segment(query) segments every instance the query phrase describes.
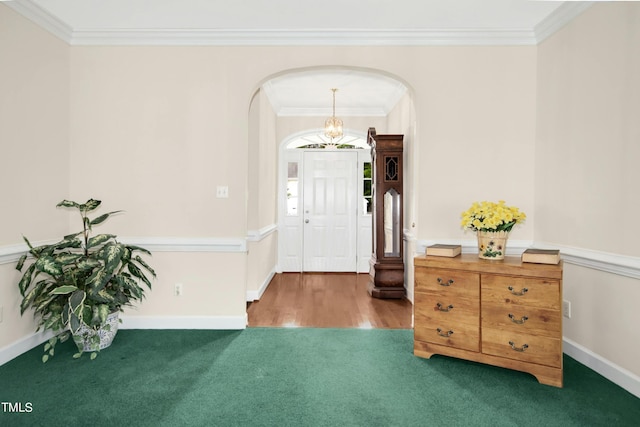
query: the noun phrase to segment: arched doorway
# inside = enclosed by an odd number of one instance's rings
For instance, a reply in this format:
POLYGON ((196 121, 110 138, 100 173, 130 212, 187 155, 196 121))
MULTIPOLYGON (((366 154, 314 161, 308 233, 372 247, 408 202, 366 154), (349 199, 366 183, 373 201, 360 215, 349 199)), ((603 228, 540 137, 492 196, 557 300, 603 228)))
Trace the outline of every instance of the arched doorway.
MULTIPOLYGON (((336 115, 344 120, 345 127, 363 135, 369 127, 375 127, 379 133, 405 134, 405 222, 406 226, 405 235, 408 291, 412 281, 411 264, 416 240, 411 238, 415 219, 415 201, 412 197, 415 187, 414 162, 417 157, 414 141, 415 129, 415 118, 413 92, 403 80, 384 71, 353 67, 334 67, 320 66, 283 71, 267 77, 258 85, 250 103, 249 114, 249 172, 247 214, 249 237, 249 260, 247 266, 247 295, 260 295, 275 272, 282 272, 282 258, 277 245, 284 233, 280 217, 282 202, 280 181, 287 181, 280 176, 283 156, 282 142, 296 135, 319 129, 331 112, 331 86, 340 88, 336 104, 336 115), (326 82, 310 92, 294 84, 300 82, 326 82), (353 82, 360 88, 359 95, 353 96, 342 84, 353 82), (287 106, 286 100, 310 100, 308 105, 287 106), (328 74, 340 80, 336 83, 326 83, 328 74), (284 97, 272 96, 280 91, 289 95, 284 97), (377 90, 381 80, 386 89, 377 90), (355 101, 355 107, 350 107, 349 100, 355 101), (277 83, 285 80, 284 88, 277 83), (385 106, 380 103, 381 98, 386 100, 385 106)), ((359 271, 368 270, 366 266, 359 271)))

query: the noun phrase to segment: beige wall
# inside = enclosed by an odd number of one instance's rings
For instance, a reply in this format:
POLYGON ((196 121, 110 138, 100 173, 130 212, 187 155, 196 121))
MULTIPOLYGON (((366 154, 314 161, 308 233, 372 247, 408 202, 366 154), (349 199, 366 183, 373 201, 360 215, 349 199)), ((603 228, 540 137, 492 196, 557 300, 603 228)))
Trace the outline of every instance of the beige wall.
MULTIPOLYGON (((185 318, 194 317, 226 317, 239 316, 245 306, 244 270, 245 266, 245 257, 243 253, 155 252, 149 262, 155 269, 160 279, 153 283, 152 291, 148 292, 144 301, 126 309, 124 315, 130 319, 140 316, 152 318, 163 317, 185 318), (174 296, 174 283, 182 283, 184 293, 180 296, 174 296)), ((198 328, 195 322, 193 328, 198 328)))
POLYGON ((277 232, 275 228, 277 221, 276 203, 277 199, 277 143, 276 138, 277 118, 264 92, 259 91, 254 98, 250 107, 250 119, 249 126, 250 132, 248 156, 249 160, 248 225, 248 233, 257 238, 248 243, 247 270, 247 300, 252 300, 260 296, 266 287, 275 270, 275 266, 277 262, 277 232))
MULTIPOLYGON (((3 189, 0 199, 0 249, 22 243, 22 234, 34 242, 59 238, 68 233, 69 212, 55 209, 56 204, 68 196, 69 172, 69 49, 66 44, 23 18, 4 5, 0 4, 0 180, 3 189)), ((16 255, 0 263, 0 306, 4 312, 0 326, 0 348, 31 334, 36 330, 30 312, 20 317, 19 308, 21 298, 17 289, 19 274, 14 268, 16 255)))
MULTIPOLYGON (((262 91, 257 91, 250 104, 249 113, 248 143, 250 147, 248 151, 248 170, 259 170, 260 166, 260 151, 258 148, 260 144, 261 132, 261 119, 265 114, 261 111, 264 95, 262 91)), ((248 212, 247 225, 248 230, 256 230, 260 228, 260 219, 258 213, 260 189, 259 186, 259 174, 253 174, 248 181, 247 194, 247 208, 248 212)))
POLYGON ((534 203, 534 152, 536 85, 536 47, 474 48, 456 47, 427 49, 429 56, 418 55, 417 75, 410 81, 415 91, 416 125, 416 141, 419 159, 416 163, 417 202, 419 238, 434 239, 475 239, 472 233, 463 233, 460 227, 460 213, 467 209, 474 200, 505 200, 509 204, 517 206, 529 216, 524 226, 517 226, 512 233, 512 239, 532 240, 535 220, 534 203))
POLYGON ((563 319, 563 336, 597 355, 640 377, 640 344, 637 339, 640 320, 637 305, 640 300, 640 280, 568 264, 564 266, 564 298, 571 301, 572 309, 571 319, 563 319))
POLYGON ((637 185, 640 181, 640 107, 640 4, 619 2, 596 5, 539 46, 539 74, 536 180, 536 239, 566 245, 631 256, 639 256, 640 228, 635 226, 640 208, 637 185))
POLYGON ((116 234, 139 236, 221 237, 244 237, 246 230, 247 146, 250 93, 240 71, 233 70, 233 58, 224 48, 212 50, 193 48, 99 48, 71 48, 71 148, 72 154, 71 195, 79 199, 90 197, 102 198, 109 208, 127 210, 126 219, 117 224, 116 234), (229 199, 216 199, 216 188, 219 184, 229 186, 229 199))
MULTIPOLYGON (((415 143, 421 147, 421 180, 437 170, 456 168, 445 181, 439 179, 422 194, 419 219, 425 232, 436 236, 459 235, 458 216, 468 203, 478 198, 504 198, 532 213, 533 207, 533 164, 512 159, 532 159, 535 110, 535 47, 414 48, 377 48, 375 56, 361 48, 253 48, 73 47, 72 52, 72 161, 71 192, 76 198, 104 196, 114 208, 127 207, 128 218, 118 231, 122 234, 190 236, 244 236, 247 222, 244 190, 249 176, 247 159, 249 103, 256 85, 270 75, 289 69, 340 64, 378 69, 401 77, 415 88, 418 128, 415 143), (230 199, 215 199, 214 192, 216 184, 230 185, 230 199), (100 164, 113 165, 113 170, 95 174, 93 162, 99 159, 100 164), (468 186, 480 176, 489 176, 492 186, 468 186)), ((525 227, 524 236, 532 233, 525 227)))
MULTIPOLYGON (((387 134, 403 134, 403 172, 405 177, 413 177, 419 164, 417 152, 420 148, 414 143, 416 126, 415 119, 415 113, 413 101, 413 92, 410 87, 387 117, 387 134)), ((416 179, 408 179, 403 182, 403 222, 404 244, 403 248, 405 261, 404 281, 408 298, 413 304, 414 298, 414 287, 413 258, 417 251, 417 236, 418 230, 416 226, 416 201, 415 197, 416 185, 416 179)))
POLYGON ((38 240, 60 237, 67 229, 68 216, 65 211, 56 211, 55 205, 66 197, 69 180, 69 49, 66 44, 23 18, 4 5, 0 4, 0 143, 2 153, 0 160, 0 181, 3 186, 2 209, 0 225, 0 245, 22 242, 22 235, 38 240))
MULTIPOLYGON (((571 23, 539 46, 538 73, 538 114, 535 173, 536 205, 535 240, 569 247, 582 248, 605 253, 609 256, 639 257, 640 228, 636 226, 640 203, 637 185, 640 181, 640 58, 640 4, 618 2, 594 5, 571 23)), ((576 343, 640 376, 640 343, 637 336, 640 314, 636 305, 640 299, 640 280, 572 265, 566 265, 564 279, 564 298, 572 303, 572 319, 564 319, 564 336, 576 343)))

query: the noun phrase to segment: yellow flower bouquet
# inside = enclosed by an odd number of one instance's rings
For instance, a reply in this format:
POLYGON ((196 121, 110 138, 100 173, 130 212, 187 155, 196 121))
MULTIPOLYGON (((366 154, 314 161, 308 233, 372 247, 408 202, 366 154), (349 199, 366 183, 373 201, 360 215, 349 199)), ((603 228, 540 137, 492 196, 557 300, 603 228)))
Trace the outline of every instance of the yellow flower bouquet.
POLYGON ((461 214, 462 219, 461 225, 465 230, 468 229, 475 231, 495 232, 500 231, 510 232, 514 225, 527 219, 525 213, 520 211, 517 207, 508 206, 502 200, 497 203, 485 201, 479 202, 474 202, 470 208, 461 214))

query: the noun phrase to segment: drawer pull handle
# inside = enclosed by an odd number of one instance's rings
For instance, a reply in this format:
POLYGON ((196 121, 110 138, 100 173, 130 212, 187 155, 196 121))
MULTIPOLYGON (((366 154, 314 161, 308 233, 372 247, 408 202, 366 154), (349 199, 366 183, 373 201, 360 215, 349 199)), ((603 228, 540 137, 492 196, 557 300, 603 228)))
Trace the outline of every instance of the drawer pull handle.
POLYGON ((521 296, 525 295, 528 291, 528 288, 524 288, 520 291, 518 292, 513 290, 515 289, 511 286, 509 286, 508 289, 513 295, 521 296))
POLYGON ((512 350, 519 352, 523 352, 528 348, 528 344, 523 344, 520 348, 516 347, 513 341, 509 341, 510 347, 511 345, 512 350))
POLYGON ((446 282, 444 282, 441 278, 437 278, 437 281, 439 285, 444 286, 449 286, 453 284, 455 282, 451 279, 446 282))
POLYGON ((510 318, 513 323, 520 324, 524 324, 528 319, 528 317, 526 316, 522 316, 520 320, 516 319, 514 315, 510 313, 508 315, 509 319, 510 318))
POLYGON ((455 307, 453 305, 449 305, 446 307, 445 307, 440 303, 438 301, 437 305, 437 309, 442 312, 448 312, 455 307))
POLYGON ((443 330, 441 328, 437 328, 437 333, 442 337, 449 337, 454 333, 452 330, 446 331, 448 332, 443 332, 443 330))

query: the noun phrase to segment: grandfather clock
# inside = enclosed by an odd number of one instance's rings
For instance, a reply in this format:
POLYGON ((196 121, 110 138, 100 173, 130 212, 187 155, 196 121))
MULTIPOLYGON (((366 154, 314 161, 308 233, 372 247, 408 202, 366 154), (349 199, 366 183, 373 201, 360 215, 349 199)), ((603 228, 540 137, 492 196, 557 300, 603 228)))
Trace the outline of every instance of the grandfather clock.
POLYGON ((403 135, 376 135, 375 128, 369 128, 367 140, 371 147, 373 180, 373 207, 372 211, 373 219, 373 251, 370 263, 370 279, 368 290, 372 297, 381 298, 401 298, 405 297, 404 276, 403 245, 403 135))

